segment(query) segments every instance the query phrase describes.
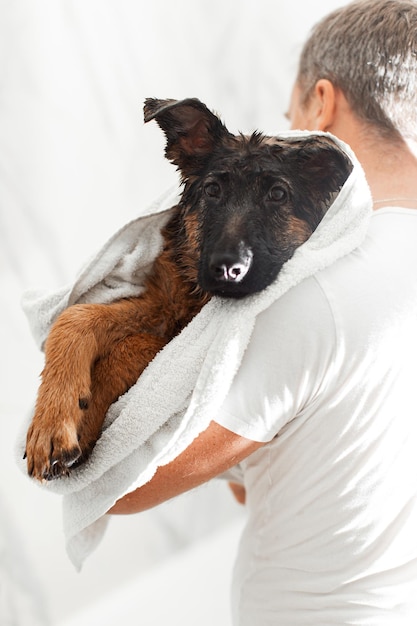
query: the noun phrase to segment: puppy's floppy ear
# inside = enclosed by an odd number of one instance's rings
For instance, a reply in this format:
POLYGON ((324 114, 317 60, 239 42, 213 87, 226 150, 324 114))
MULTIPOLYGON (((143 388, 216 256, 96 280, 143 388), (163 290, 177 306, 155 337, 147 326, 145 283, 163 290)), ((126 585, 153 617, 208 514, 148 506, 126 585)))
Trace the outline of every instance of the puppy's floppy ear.
POLYGON ((213 113, 198 99, 192 98, 179 101, 173 100, 161 100, 149 98, 145 100, 144 111, 144 118, 145 122, 155 119, 160 127, 164 131, 167 141, 165 153, 166 157, 178 167, 184 177, 198 171, 204 164, 207 156, 211 154, 214 148, 222 143, 225 139, 234 137, 226 128, 218 117, 213 113))
POLYGON ((329 194, 333 194, 338 193, 352 171, 353 165, 346 153, 329 137, 325 136, 314 136, 300 140, 297 156, 300 164, 307 174, 311 179, 319 194, 325 197, 329 194))
POLYGON ((334 201, 353 169, 353 164, 347 155, 331 138, 324 136, 311 136, 311 137, 295 140, 294 145, 295 149, 293 158, 296 162, 296 169, 300 186, 304 191, 304 197, 300 203, 300 211, 302 216, 310 222, 312 227, 315 228, 334 201), (310 208, 304 214, 305 202, 307 197, 310 208))

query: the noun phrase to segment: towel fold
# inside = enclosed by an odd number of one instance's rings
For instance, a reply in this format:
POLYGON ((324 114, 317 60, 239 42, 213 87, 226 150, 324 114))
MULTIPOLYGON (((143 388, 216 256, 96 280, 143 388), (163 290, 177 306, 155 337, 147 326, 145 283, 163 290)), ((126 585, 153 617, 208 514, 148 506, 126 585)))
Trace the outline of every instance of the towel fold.
MULTIPOLYGON (((111 406, 107 414, 102 434, 87 462, 71 472, 71 476, 47 483, 44 488, 63 494, 64 529, 69 557, 78 569, 100 540, 109 518, 103 516, 116 500, 149 481, 159 466, 168 463, 181 453, 215 418, 229 390, 251 336, 257 315, 294 286, 353 250, 361 243, 366 233, 372 206, 371 196, 363 171, 351 149, 335 137, 330 136, 348 155, 354 166, 351 174, 317 229, 284 266, 275 282, 262 292, 240 300, 213 298, 180 334, 164 347, 144 371, 134 386, 111 406)), ((169 191, 146 215, 131 222, 115 234, 69 286, 53 294, 30 292, 23 298, 23 306, 36 341, 41 348, 56 316, 69 305, 82 302, 108 302, 118 298, 139 294, 142 289, 143 277, 162 247, 161 229, 168 221, 179 198, 178 191, 169 191)), ((287 137, 326 134, 291 131, 280 136, 287 137)), ((23 453, 24 441, 19 441, 19 453, 23 453)))

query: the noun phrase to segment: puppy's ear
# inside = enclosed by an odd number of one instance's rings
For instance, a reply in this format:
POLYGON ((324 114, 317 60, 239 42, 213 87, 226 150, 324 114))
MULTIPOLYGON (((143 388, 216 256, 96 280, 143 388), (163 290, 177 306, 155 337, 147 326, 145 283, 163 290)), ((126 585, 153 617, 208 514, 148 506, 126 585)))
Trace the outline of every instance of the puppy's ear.
POLYGON ((301 194, 298 204, 300 215, 310 223, 314 230, 334 201, 353 169, 353 164, 347 155, 332 139, 325 136, 313 136, 308 138, 298 139, 294 142, 295 151, 292 156, 294 167, 299 183, 299 190, 301 194))
POLYGON ((213 152, 214 148, 233 135, 228 131, 219 118, 197 99, 187 99, 179 101, 173 100, 161 100, 148 98, 145 102, 144 109, 144 118, 145 122, 155 119, 160 127, 164 131, 167 141, 165 153, 166 157, 178 167, 184 177, 197 172, 204 164, 208 156, 213 152))
POLYGON ((298 149, 297 158, 300 164, 315 186, 320 196, 325 197, 329 194, 337 194, 351 173, 353 168, 353 164, 347 155, 330 137, 322 136, 312 136, 302 140, 298 149))

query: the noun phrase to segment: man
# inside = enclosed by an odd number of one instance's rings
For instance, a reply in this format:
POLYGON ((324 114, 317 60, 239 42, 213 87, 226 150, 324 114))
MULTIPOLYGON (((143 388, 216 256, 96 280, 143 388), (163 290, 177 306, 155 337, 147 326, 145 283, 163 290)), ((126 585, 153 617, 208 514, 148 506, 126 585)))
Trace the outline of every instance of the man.
MULTIPOLYGON (((243 626, 325 624, 417 625, 417 372, 417 151, 417 4, 410 0, 372 0, 345 5, 318 24, 304 47, 288 116, 293 128, 329 131, 351 145, 363 166, 373 195, 375 212, 365 242, 351 254, 290 291, 259 316, 251 342, 225 404, 207 430, 172 463, 160 469, 148 484, 118 501, 110 513, 132 513, 144 510, 214 477, 239 463, 247 495, 248 517, 236 565, 233 595, 234 623, 243 626)), ((240 500, 244 501, 244 487, 234 487, 240 500)))

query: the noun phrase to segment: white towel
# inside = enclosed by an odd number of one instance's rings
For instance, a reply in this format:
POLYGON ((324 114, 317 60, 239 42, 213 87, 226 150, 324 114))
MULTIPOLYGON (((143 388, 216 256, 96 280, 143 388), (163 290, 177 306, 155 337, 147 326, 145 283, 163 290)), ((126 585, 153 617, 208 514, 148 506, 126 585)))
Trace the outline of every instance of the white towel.
MULTIPOLYGON (((136 384, 109 409, 102 434, 87 462, 71 472, 71 476, 50 482, 44 487, 64 495, 63 503, 64 525, 68 554, 77 569, 101 539, 108 519, 104 514, 120 497, 149 481, 158 467, 171 461, 193 441, 216 416, 226 396, 250 339, 257 315, 291 288, 353 250, 361 243, 366 233, 372 206, 371 195, 362 169, 350 148, 342 142, 330 136, 350 157, 354 166, 351 174, 318 228, 283 267, 274 283, 262 292, 240 300, 213 298, 180 334, 164 347, 142 374, 136 384)), ((25 296, 23 305, 38 344, 42 345, 55 318, 65 307, 76 302, 107 302, 120 297, 140 293, 143 275, 161 248, 160 230, 172 214, 168 207, 176 203, 179 195, 170 193, 149 214, 130 223, 116 233, 69 287, 55 294, 40 297, 38 293, 25 296)), ((280 136, 305 136, 313 133, 291 131, 280 136)), ((19 452, 23 453, 24 445, 23 440, 19 444, 19 452)))

